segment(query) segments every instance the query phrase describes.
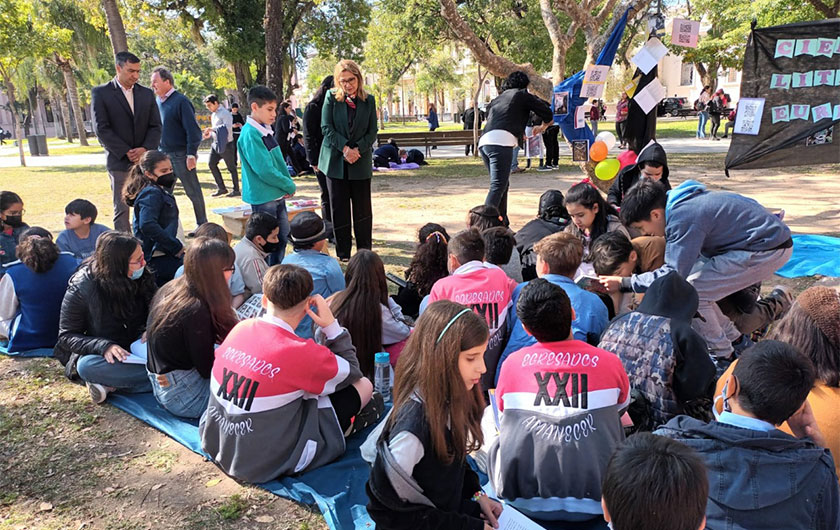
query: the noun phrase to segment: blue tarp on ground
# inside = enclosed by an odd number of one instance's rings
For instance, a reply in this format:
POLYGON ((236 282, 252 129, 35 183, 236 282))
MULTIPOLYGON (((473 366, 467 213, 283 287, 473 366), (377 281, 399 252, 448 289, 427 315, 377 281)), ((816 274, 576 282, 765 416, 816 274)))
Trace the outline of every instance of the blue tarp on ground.
POLYGON ((778 270, 776 274, 788 278, 820 275, 836 277, 840 275, 840 238, 818 235, 793 235, 793 252, 791 258, 785 266, 778 270))

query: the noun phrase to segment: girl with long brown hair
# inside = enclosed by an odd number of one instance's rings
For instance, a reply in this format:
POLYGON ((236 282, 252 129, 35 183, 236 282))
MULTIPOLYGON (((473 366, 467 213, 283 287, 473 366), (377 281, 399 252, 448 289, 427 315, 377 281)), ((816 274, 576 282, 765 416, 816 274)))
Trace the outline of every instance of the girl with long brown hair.
POLYGON ((172 191, 176 179, 170 159, 167 155, 159 151, 147 151, 132 168, 123 188, 122 196, 125 203, 134 209, 134 235, 141 240, 144 256, 155 276, 157 285, 161 286, 172 279, 183 260, 184 246, 178 238, 179 218, 179 210, 172 191))
POLYGON ((411 332, 411 328, 405 321, 400 307, 389 297, 384 266, 382 261, 376 253, 364 249, 359 251, 350 259, 345 274, 346 288, 330 298, 330 305, 334 314, 350 333, 362 372, 366 377, 373 378, 374 355, 385 347, 399 343, 407 339, 411 332))
POLYGON ((494 527, 502 506, 482 493, 477 476, 466 463, 466 454, 480 447, 483 440, 480 423, 485 404, 479 384, 480 377, 486 370, 483 358, 490 332, 484 320, 468 308, 446 299, 430 304, 418 321, 416 330, 409 339, 396 372, 393 410, 378 442, 376 458, 367 487, 369 499, 368 511, 378 528, 385 530, 404 529, 472 528, 489 530, 494 527))
POLYGON ((184 275, 169 283, 156 295, 151 307, 147 327, 148 347, 147 370, 154 394, 160 405, 177 416, 198 418, 206 409, 210 391, 210 378, 214 357, 214 345, 222 342, 237 321, 231 306, 231 294, 227 284, 234 271, 235 254, 230 246, 219 240, 199 236, 187 253, 184 266, 184 275))

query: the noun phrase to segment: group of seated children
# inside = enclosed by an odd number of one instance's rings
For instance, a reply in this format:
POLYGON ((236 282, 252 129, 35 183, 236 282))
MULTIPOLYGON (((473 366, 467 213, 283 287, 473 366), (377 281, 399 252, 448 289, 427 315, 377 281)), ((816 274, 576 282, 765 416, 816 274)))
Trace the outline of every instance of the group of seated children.
POLYGON ((615 529, 784 528, 837 528, 840 496, 832 451, 840 450, 840 291, 826 287, 809 288, 795 300, 781 288, 758 301, 758 286, 791 256, 792 239, 783 221, 749 198, 687 181, 668 192, 664 154, 654 145, 621 195, 621 215, 590 183, 575 184, 566 195, 552 189, 541 197, 539 215, 518 240, 493 206, 471 208, 466 229, 452 236, 432 222, 419 229, 416 251, 397 296, 390 297, 383 260, 371 250, 358 250, 343 271, 327 249, 327 225, 316 213, 297 214, 288 229, 294 252, 272 267, 267 259, 287 242, 278 218, 256 210, 235 249, 219 225, 205 224, 186 252, 177 235, 177 209, 170 193, 171 165, 165 157, 146 153, 127 184, 125 197, 135 206, 135 237, 112 230, 95 236, 95 209, 77 200, 68 205, 67 239, 81 254, 90 237, 95 251, 82 262, 59 249, 44 229, 24 229, 22 200, 9 192, 0 193, 1 238, 17 239, 17 263, 7 262, 1 284, 0 320, 14 350, 53 346, 69 378, 86 383, 93 401, 102 403, 110 392, 152 392, 162 407, 177 416, 199 418, 202 447, 228 475, 254 483, 306 472, 333 460, 345 451, 345 438, 379 420, 385 406, 372 384, 375 353, 389 351, 395 368, 393 409, 376 436, 376 457, 367 487, 369 513, 380 528, 493 528, 503 508, 484 493, 465 456, 474 453, 498 497, 536 520, 609 522, 615 529), (260 309, 250 319, 234 312, 246 297, 260 309), (766 339, 754 344, 747 336, 775 320, 766 339), (649 178, 646 167, 662 170, 649 178))

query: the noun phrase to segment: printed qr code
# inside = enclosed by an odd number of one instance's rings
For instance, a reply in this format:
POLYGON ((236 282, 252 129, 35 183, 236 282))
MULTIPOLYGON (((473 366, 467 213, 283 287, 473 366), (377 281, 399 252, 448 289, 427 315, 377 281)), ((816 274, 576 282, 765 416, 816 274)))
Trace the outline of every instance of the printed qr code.
POLYGON ((679 28, 679 32, 682 33, 688 33, 690 34, 692 30, 692 25, 689 23, 680 23, 679 28))
POLYGON ((592 72, 590 77, 591 81, 596 82, 601 81, 601 72, 596 70, 592 72))
POLYGON ((689 34, 681 33, 679 34, 678 35, 678 42, 681 43, 690 43, 691 41, 691 37, 689 34))
POLYGON ((753 117, 745 117, 742 122, 742 125, 741 130, 746 131, 750 131, 753 129, 754 125, 754 121, 753 117))
POLYGON ((755 106, 750 105, 746 105, 744 109, 744 114, 745 118, 754 119, 755 117, 756 110, 757 110, 755 106))

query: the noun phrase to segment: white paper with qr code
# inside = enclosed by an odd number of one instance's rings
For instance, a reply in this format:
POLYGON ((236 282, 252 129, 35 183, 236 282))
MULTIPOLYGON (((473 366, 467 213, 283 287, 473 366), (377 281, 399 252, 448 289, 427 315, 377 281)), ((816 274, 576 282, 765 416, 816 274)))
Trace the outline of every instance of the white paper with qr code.
POLYGON ((700 26, 700 22, 676 18, 673 20, 671 44, 684 47, 696 48, 698 40, 700 26))
POLYGON ((544 530, 543 527, 535 523, 524 515, 508 505, 505 505, 503 510, 498 520, 499 525, 498 530, 544 530))
POLYGON ((758 135, 759 133, 765 100, 764 98, 741 98, 739 101, 733 134, 758 135))

